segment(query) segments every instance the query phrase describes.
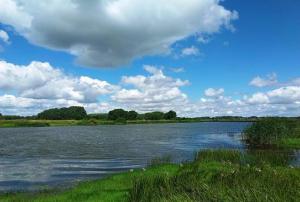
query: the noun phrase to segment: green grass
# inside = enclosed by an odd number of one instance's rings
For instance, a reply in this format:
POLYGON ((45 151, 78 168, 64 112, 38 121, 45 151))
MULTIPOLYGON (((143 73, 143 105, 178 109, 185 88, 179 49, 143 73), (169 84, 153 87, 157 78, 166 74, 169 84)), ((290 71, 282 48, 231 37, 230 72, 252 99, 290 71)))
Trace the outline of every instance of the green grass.
POLYGON ((14 121, 8 120, 0 120, 0 127, 46 127, 50 126, 50 123, 49 123, 45 121, 41 121, 27 120, 12 120, 14 121))
POLYGON ((300 122, 295 120, 288 119, 268 118, 270 119, 265 119, 254 123, 250 126, 244 130, 244 138, 249 145, 254 147, 258 146, 260 147, 273 146, 277 146, 283 148, 293 148, 295 149, 300 148, 300 122))
POLYGON ((135 202, 136 201, 166 201, 250 201, 297 201, 300 197, 300 172, 299 168, 290 168, 283 165, 281 160, 272 160, 270 163, 271 158, 267 157, 263 157, 263 153, 241 153, 237 151, 227 151, 221 150, 219 151, 205 151, 198 154, 194 162, 183 165, 174 176, 169 176, 162 174, 151 177, 145 176, 137 180, 130 192, 129 201, 135 202))
POLYGON ((285 138, 287 139, 283 139, 278 142, 277 145, 284 148, 299 149, 300 149, 300 138, 285 138))
POLYGON ((160 202, 187 201, 191 202, 212 201, 247 201, 251 202, 260 201, 297 201, 300 197, 300 169, 289 167, 286 154, 278 155, 278 153, 261 151, 253 152, 241 152, 234 150, 207 150, 198 153, 193 162, 177 165, 164 163, 168 161, 168 158, 153 161, 155 165, 148 168, 144 171, 140 170, 115 175, 102 180, 81 183, 73 189, 62 191, 52 191, 28 194, 24 193, 14 194, 8 194, 0 197, 1 202, 10 202, 14 201, 33 202, 79 202, 87 201, 94 202, 98 201, 109 202, 121 201, 140 202, 147 201, 160 202))
POLYGON ((16 120, 1 120, 0 118, 0 128, 11 127, 9 128, 18 127, 37 127, 58 126, 85 126, 106 125, 114 125, 135 124, 155 124, 176 123, 187 123, 208 122, 212 122, 216 121, 221 122, 229 122, 236 121, 243 122, 250 121, 248 120, 224 120, 202 119, 186 119, 164 120, 131 120, 117 121, 105 120, 95 119, 73 120, 31 120, 23 119, 25 120, 20 119, 16 120))

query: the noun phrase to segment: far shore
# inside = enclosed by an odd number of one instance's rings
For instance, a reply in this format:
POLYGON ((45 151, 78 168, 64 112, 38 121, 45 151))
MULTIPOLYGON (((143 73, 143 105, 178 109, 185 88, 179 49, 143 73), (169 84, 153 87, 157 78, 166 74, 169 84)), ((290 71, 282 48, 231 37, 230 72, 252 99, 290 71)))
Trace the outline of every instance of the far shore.
POLYGON ((122 121, 100 120, 93 119, 81 120, 30 120, 26 119, 8 120, 0 120, 0 128, 6 128, 29 127, 47 127, 68 126, 86 126, 109 125, 124 125, 147 124, 157 124, 180 123, 188 123, 211 122, 253 122, 257 120, 251 119, 246 119, 242 120, 238 119, 195 119, 190 118, 192 119, 187 119, 165 120, 132 120, 122 121))

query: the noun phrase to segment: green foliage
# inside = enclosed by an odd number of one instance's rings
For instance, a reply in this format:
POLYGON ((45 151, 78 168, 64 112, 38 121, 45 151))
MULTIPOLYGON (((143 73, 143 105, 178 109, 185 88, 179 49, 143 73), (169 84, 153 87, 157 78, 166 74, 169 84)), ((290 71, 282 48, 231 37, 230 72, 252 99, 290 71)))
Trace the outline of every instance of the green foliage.
POLYGON ((86 118, 91 119, 106 120, 108 119, 108 114, 106 113, 98 113, 96 114, 88 114, 88 117, 86 118))
POLYGON ((138 113, 134 111, 129 111, 127 115, 127 119, 130 120, 136 120, 138 116, 138 113))
POLYGON ((63 108, 57 109, 59 108, 49 109, 44 111, 38 114, 37 117, 38 119, 53 120, 73 120, 71 119, 78 120, 83 119, 87 117, 87 114, 84 108, 82 107, 77 106, 73 106, 68 108, 63 108))
POLYGON ((145 116, 145 120, 160 120, 164 119, 164 113, 162 112, 160 112, 156 111, 158 112, 154 112, 146 113, 145 116))
POLYGON ((171 110, 171 111, 168 112, 164 114, 164 119, 168 120, 173 119, 175 119, 177 116, 176 112, 171 110))
POLYGON ((17 120, 24 119, 26 118, 22 116, 12 115, 2 115, 2 117, 0 117, 1 119, 6 120, 17 120))
POLYGON ((295 121, 294 120, 282 119, 271 118, 269 119, 264 119, 254 123, 246 129, 245 128, 244 134, 245 138, 250 144, 257 145, 268 145, 273 144, 279 141, 284 138, 293 137, 295 136, 295 130, 297 125, 295 121))
POLYGON ((111 120, 115 120, 122 119, 126 120, 127 118, 128 112, 122 109, 115 109, 111 111, 108 114, 108 119, 111 120))

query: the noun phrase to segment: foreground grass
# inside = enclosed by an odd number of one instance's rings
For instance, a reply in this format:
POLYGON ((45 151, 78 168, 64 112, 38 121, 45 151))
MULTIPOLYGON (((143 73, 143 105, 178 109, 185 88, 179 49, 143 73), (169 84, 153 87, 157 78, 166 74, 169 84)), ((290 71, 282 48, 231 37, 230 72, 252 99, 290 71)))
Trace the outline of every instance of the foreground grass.
POLYGON ((281 140, 276 144, 279 146, 285 148, 296 149, 300 149, 300 138, 286 138, 281 140))
POLYGON ((128 201, 132 202, 145 201, 160 201, 164 202, 183 201, 250 201, 297 201, 300 197, 300 169, 287 166, 289 159, 284 153, 264 152, 262 151, 242 153, 234 150, 218 150, 214 151, 208 150, 198 153, 194 161, 192 162, 179 165, 166 164, 153 166, 143 171, 142 170, 115 175, 103 180, 82 183, 70 190, 59 192, 47 192, 35 194, 8 194, 0 197, 0 201, 9 202, 13 201, 58 202, 72 201, 77 202, 88 201, 92 202, 101 201, 128 201))
POLYGON ((174 176, 158 175, 154 177, 145 176, 137 180, 134 184, 133 188, 130 192, 129 201, 179 201, 250 201, 248 202, 257 201, 299 201, 300 195, 300 172, 299 168, 291 168, 284 165, 284 161, 279 158, 275 159, 270 158, 270 153, 266 156, 260 152, 243 154, 237 151, 224 151, 208 151, 200 152, 194 162, 182 166, 174 176))

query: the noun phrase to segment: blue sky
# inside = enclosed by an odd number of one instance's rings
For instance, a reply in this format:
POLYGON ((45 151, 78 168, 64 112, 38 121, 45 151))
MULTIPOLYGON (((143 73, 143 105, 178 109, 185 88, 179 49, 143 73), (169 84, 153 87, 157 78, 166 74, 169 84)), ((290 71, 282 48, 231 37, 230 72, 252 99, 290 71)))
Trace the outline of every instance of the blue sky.
POLYGON ((255 115, 272 115, 295 116, 300 115, 300 2, 296 0, 279 0, 251 1, 229 0, 224 1, 208 0, 187 0, 184 5, 177 0, 172 8, 163 1, 153 2, 146 0, 144 5, 136 0, 117 0, 118 4, 100 4, 97 0, 90 3, 71 1, 62 6, 54 0, 46 7, 27 1, 0 0, 0 30, 9 37, 0 34, 1 53, 0 80, 0 113, 21 114, 35 113, 45 108, 75 104, 85 106, 89 112, 103 112, 116 107, 122 107, 143 112, 155 110, 166 111, 172 109, 184 116, 255 115), (109 20, 104 22, 92 13, 98 14, 90 7, 96 2, 102 12, 107 11, 109 20), (42 62, 49 64, 49 75, 44 75, 42 62), (83 19, 80 14, 84 13, 85 9, 91 9, 89 18, 83 19), (95 89, 96 81, 107 82, 108 87, 99 86, 95 89), (60 71, 56 78, 48 77, 55 69, 60 71), (51 89, 56 83, 70 89, 51 89), (58 17, 50 17, 52 7, 58 12, 58 17), (7 85, 12 82, 29 83, 28 86, 20 84, 13 86, 7 85), (84 83, 80 80, 83 76, 95 81, 84 83), (164 11, 164 15, 156 16, 158 7, 164 11), (74 11, 70 9, 75 4, 79 5, 79 10, 74 11), (29 67, 33 60, 40 62, 33 67, 29 67), (10 9, 9 15, 4 13, 10 9), (177 20, 178 24, 172 23, 177 20), (140 79, 139 75, 145 78, 140 79), (32 75, 28 76, 33 71, 32 75))

